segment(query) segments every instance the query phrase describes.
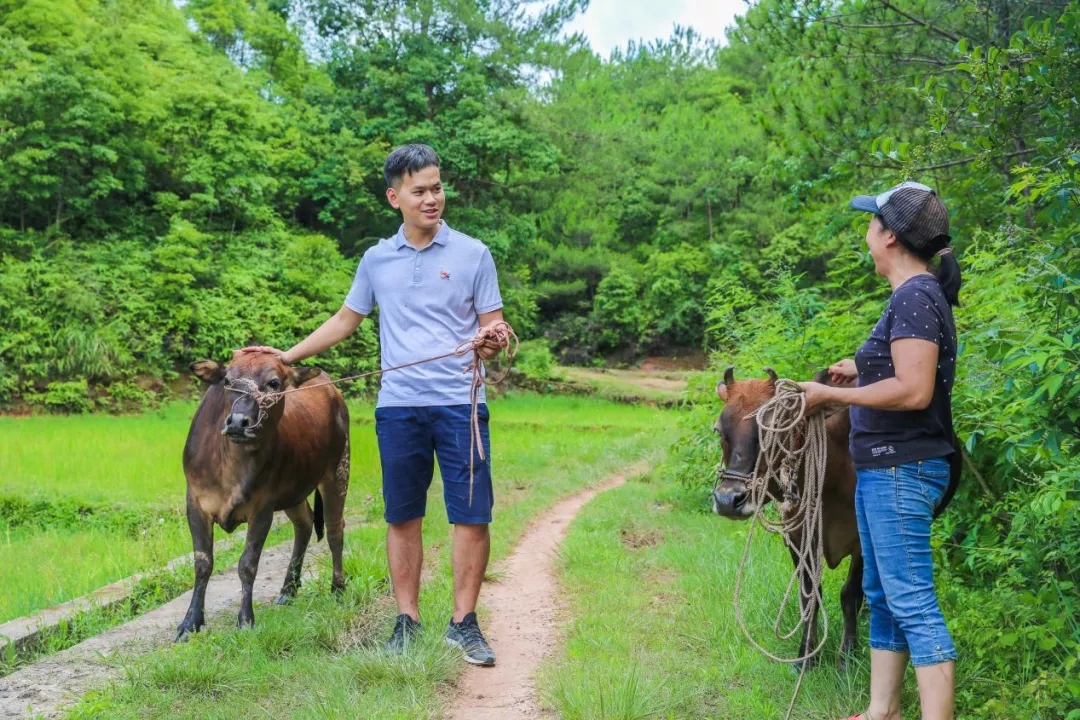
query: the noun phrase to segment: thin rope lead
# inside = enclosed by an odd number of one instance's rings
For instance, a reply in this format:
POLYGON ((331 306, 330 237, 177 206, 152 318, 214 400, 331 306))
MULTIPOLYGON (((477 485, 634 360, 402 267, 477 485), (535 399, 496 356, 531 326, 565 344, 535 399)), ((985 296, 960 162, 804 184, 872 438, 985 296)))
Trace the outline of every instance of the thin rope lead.
POLYGON ((508 377, 519 346, 518 336, 507 322, 500 320, 490 325, 480 327, 474 337, 459 344, 453 351, 396 366, 273 392, 262 391, 251 378, 235 378, 225 386, 225 390, 252 397, 259 411, 258 420, 247 429, 253 432, 261 426, 271 409, 287 394, 374 376, 456 356, 461 357, 473 352, 473 360, 464 372, 471 372, 470 401, 471 405, 469 506, 472 506, 475 469, 475 455, 479 453, 480 461, 486 461, 480 428, 478 408, 480 391, 485 384, 493 385, 500 384, 508 377), (496 379, 487 379, 480 350, 492 343, 498 348, 505 348, 507 359, 507 369, 496 379))
POLYGON ((749 500, 754 508, 742 557, 737 571, 734 605, 739 626, 753 646, 772 660, 783 663, 802 662, 802 669, 786 715, 790 719, 808 661, 819 654, 828 637, 828 618, 822 602, 821 588, 823 564, 823 491, 827 452, 827 438, 824 413, 816 412, 807 417, 805 395, 797 383, 786 379, 776 381, 775 395, 756 411, 760 451, 754 476, 749 484, 749 500), (751 634, 742 616, 741 599, 744 568, 747 564, 755 528, 759 524, 768 532, 781 535, 795 558, 795 568, 788 583, 773 626, 774 636, 780 640, 790 639, 802 628, 809 634, 817 610, 822 613, 823 635, 816 647, 797 658, 782 658, 765 649, 751 634), (797 584, 800 603, 799 621, 786 633, 781 630, 784 615, 797 584), (772 501, 780 510, 780 519, 775 521, 766 515, 765 508, 772 501), (804 588, 800 581, 804 573, 810 578, 809 588, 804 588), (781 491, 778 498, 770 488, 775 485, 781 491), (800 530, 798 544, 791 536, 800 530), (798 483, 800 476, 803 481, 801 490, 798 483))

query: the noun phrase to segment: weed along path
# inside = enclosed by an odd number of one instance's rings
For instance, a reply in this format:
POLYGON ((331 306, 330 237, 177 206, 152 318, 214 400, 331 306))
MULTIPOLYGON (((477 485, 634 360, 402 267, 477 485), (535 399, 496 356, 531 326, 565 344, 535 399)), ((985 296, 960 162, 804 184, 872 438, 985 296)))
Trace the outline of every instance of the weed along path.
MULTIPOLYGON (((55 717, 89 690, 124 675, 117 659, 143 652, 171 641, 176 627, 183 618, 191 598, 191 590, 163 606, 0 679, 0 719, 33 717, 55 717)), ((283 582, 292 550, 292 542, 266 548, 262 554, 253 592, 255 603, 269 603, 275 599, 283 582)), ((208 622, 222 613, 236 613, 239 603, 240 583, 235 565, 213 575, 207 587, 205 613, 208 622)), ((310 580, 318 559, 326 550, 326 542, 313 543, 308 547, 303 578, 310 580)))
POLYGON ((489 639, 499 658, 494 668, 468 667, 461 678, 459 694, 448 712, 449 720, 494 720, 506 718, 538 718, 547 716, 540 706, 533 678, 542 661, 552 654, 559 642, 558 617, 562 609, 558 598, 553 563, 571 522, 580 510, 598 494, 623 484, 627 478, 646 473, 649 463, 639 462, 626 470, 612 475, 600 485, 567 498, 539 516, 522 538, 512 555, 501 564, 498 581, 486 583, 482 591, 481 604, 489 619, 484 626, 489 639))

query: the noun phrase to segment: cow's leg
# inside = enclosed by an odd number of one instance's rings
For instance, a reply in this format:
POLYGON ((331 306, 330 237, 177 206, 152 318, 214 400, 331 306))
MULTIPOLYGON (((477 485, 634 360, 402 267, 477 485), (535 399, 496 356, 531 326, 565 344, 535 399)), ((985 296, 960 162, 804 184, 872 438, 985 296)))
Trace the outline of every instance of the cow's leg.
POLYGON ((207 585, 213 570, 213 520, 211 516, 201 511, 189 498, 187 504, 187 517, 193 545, 195 582, 190 605, 184 618, 178 627, 175 641, 185 640, 191 633, 197 632, 204 625, 204 604, 207 585))
POLYGON ((238 627, 242 628, 254 626, 253 601, 252 602, 253 587, 263 546, 272 524, 273 516, 273 506, 267 506, 254 514, 253 518, 249 521, 245 547, 239 563, 238 570, 241 581, 242 591, 241 606, 238 617, 238 627))
POLYGON ((851 557, 848 575, 841 592, 841 604, 844 622, 839 661, 840 668, 845 670, 847 657, 855 651, 857 644, 857 637, 858 615, 864 599, 862 586, 863 560, 861 552, 857 551, 851 557))
MULTIPOLYGON (((333 567, 332 590, 337 593, 345 589, 346 583, 343 571, 343 551, 345 524, 344 517, 344 509, 348 483, 348 460, 346 455, 344 466, 340 465, 332 478, 319 485, 319 492, 322 498, 326 537, 331 554, 333 567)), ((349 453, 346 445, 345 453, 349 453)))
POLYGON ((275 602, 280 605, 286 604, 294 597, 301 584, 301 573, 304 559, 314 526, 313 513, 306 499, 298 505, 285 511, 294 528, 294 540, 291 558, 281 591, 275 602))

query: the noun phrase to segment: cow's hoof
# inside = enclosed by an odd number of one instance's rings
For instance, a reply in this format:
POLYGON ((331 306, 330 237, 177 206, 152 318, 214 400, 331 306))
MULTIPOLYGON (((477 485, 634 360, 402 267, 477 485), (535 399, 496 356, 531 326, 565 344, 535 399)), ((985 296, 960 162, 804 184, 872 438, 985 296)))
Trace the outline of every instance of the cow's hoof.
POLYGON ((806 671, 812 670, 817 663, 817 657, 793 662, 790 666, 793 672, 797 674, 804 672, 804 666, 806 671))
POLYGON ((333 595, 337 596, 341 596, 344 592, 346 588, 346 584, 344 580, 338 581, 336 580, 332 582, 331 590, 333 595))
POLYGON ((176 634, 174 638, 174 643, 185 642, 194 634, 199 631, 199 626, 185 621, 178 626, 176 634))
POLYGON ((287 605, 291 603, 294 597, 293 593, 282 592, 275 600, 275 604, 280 606, 283 605, 287 605))
POLYGON ((253 615, 246 615, 242 612, 238 615, 237 627, 242 630, 254 628, 255 624, 253 615))

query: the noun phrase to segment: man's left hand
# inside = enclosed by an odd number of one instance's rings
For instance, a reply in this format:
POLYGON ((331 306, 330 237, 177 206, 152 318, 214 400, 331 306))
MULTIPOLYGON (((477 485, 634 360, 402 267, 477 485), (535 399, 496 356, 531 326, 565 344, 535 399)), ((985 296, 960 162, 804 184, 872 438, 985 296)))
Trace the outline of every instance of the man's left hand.
POLYGON ((486 337, 477 348, 477 352, 482 360, 489 360, 497 356, 504 346, 498 343, 494 338, 486 337))

